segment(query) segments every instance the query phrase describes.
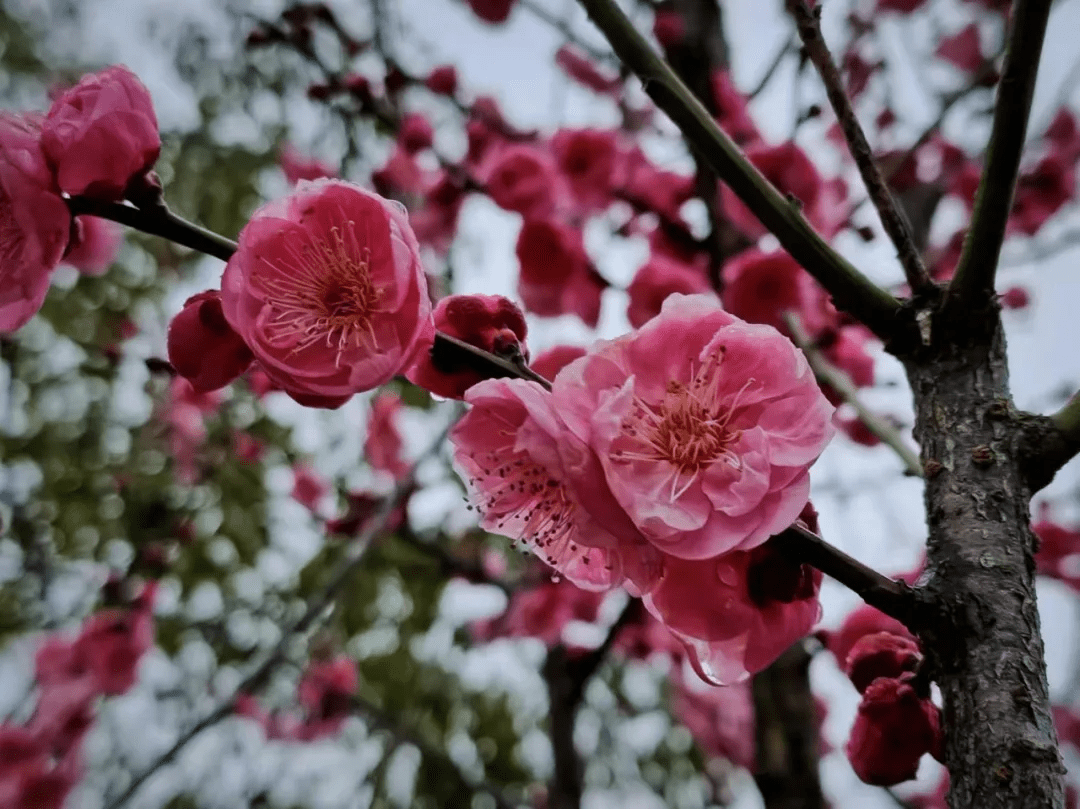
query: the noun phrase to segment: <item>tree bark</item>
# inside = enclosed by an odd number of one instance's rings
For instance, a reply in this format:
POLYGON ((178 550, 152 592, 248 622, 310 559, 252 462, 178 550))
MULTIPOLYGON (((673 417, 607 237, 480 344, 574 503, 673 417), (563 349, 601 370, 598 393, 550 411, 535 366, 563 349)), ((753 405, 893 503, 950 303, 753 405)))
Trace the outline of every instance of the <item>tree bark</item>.
POLYGON ((932 323, 932 344, 904 361, 914 394, 917 418, 915 430, 926 475, 925 497, 929 530, 925 595, 934 608, 935 618, 920 635, 944 699, 945 759, 951 778, 949 805, 954 809, 1059 809, 1064 806, 1063 769, 1052 720, 1035 588, 1034 537, 1030 529, 1029 490, 1022 468, 1022 429, 1010 399, 1004 337, 996 304, 989 303, 984 310, 932 323))

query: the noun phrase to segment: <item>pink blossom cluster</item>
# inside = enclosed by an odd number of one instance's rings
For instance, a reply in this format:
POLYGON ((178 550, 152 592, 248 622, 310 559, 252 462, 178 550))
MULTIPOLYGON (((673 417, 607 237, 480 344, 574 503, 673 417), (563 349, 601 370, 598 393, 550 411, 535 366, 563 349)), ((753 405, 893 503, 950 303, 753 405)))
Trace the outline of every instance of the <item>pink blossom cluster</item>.
POLYGON ((8 809, 60 809, 82 773, 82 742, 93 721, 96 700, 104 696, 116 696, 127 692, 136 681, 136 668, 143 654, 152 646, 154 633, 152 614, 155 584, 151 582, 126 610, 106 610, 87 618, 76 638, 48 637, 38 649, 34 668, 39 697, 33 714, 23 726, 9 722, 0 724, 0 805, 8 809))
POLYGON ((869 784, 889 786, 914 778, 921 758, 927 753, 942 761, 942 741, 940 711, 929 698, 929 682, 919 677, 918 671, 923 659, 918 643, 901 623, 865 604, 854 611, 838 631, 825 634, 827 646, 862 697, 846 748, 847 757, 859 778, 869 784))
POLYGON ((345 720, 352 712, 352 697, 358 685, 358 673, 355 661, 345 656, 326 660, 313 661, 303 673, 296 690, 299 713, 285 713, 269 712, 262 708, 254 697, 245 693, 238 696, 234 708, 238 715, 255 720, 262 728, 268 739, 308 741, 335 735, 339 732, 345 720))
POLYGON ((42 306, 53 270, 63 261, 90 275, 100 275, 112 261, 119 244, 119 232, 114 224, 89 216, 72 217, 65 197, 79 196, 117 202, 146 185, 146 177, 161 151, 158 127, 149 93, 132 73, 120 65, 83 77, 76 85, 58 94, 44 118, 36 113, 0 113, 0 254, 5 258, 0 266, 0 334, 13 332, 25 324, 42 306))
POLYGON ((807 506, 810 466, 832 435, 831 410, 801 354, 775 329, 738 320, 708 296, 669 296, 658 316, 627 337, 601 342, 557 373, 550 393, 537 383, 520 380, 488 380, 473 386, 465 395, 472 408, 452 431, 456 464, 483 516, 482 526, 521 541, 571 582, 596 591, 624 584, 684 645, 702 676, 731 682, 763 667, 811 627, 819 615, 816 594, 821 574, 784 558, 767 540, 795 522, 807 506))

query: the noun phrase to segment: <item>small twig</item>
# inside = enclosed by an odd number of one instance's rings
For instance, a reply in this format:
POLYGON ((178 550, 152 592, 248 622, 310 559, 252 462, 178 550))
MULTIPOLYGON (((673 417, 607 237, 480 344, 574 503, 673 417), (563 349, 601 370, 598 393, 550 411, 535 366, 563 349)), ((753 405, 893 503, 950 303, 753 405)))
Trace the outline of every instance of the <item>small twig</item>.
POLYGON ((236 701, 243 694, 256 690, 285 658, 288 648, 294 637, 310 628, 329 606, 363 560, 366 552, 378 536, 384 531, 404 496, 411 491, 416 467, 430 454, 438 450, 450 427, 447 427, 413 466, 399 481, 391 494, 386 497, 363 532, 349 545, 343 560, 320 594, 309 603, 303 614, 284 629, 280 639, 259 664, 215 710, 205 716, 181 736, 170 749, 156 759, 142 772, 133 778, 125 790, 108 805, 107 809, 118 809, 128 801, 148 778, 168 764, 200 733, 233 713, 236 701))
POLYGON ((763 92, 783 62, 784 58, 794 51, 794 44, 793 39, 789 39, 779 50, 762 77, 754 88, 747 93, 747 99, 751 100, 755 98, 763 92))
POLYGON ((1011 9, 1012 23, 985 162, 976 197, 970 226, 956 272, 949 287, 951 304, 963 310, 992 297, 1000 251, 1004 238, 1019 169, 1044 38, 1052 0, 1016 0, 1011 9))
POLYGON ((614 0, 579 0, 626 64, 641 79, 645 91, 676 124, 692 147, 708 162, 718 175, 776 237, 785 249, 832 294, 837 306, 855 316, 888 344, 897 338, 897 328, 904 328, 899 301, 871 281, 838 253, 812 228, 795 205, 791 204, 746 158, 664 60, 658 56, 641 33, 637 31, 614 0))
POLYGON ((934 286, 913 238, 908 220, 895 199, 874 159, 872 151, 844 88, 840 74, 824 40, 820 27, 820 6, 809 7, 805 0, 787 0, 787 6, 795 21, 808 56, 820 75, 830 102, 840 124, 850 151, 887 234, 895 246, 908 283, 915 295, 928 290, 934 286))
POLYGON ((794 525, 771 538, 782 550, 793 558, 816 568, 850 589, 862 598, 864 602, 900 621, 916 632, 923 618, 917 612, 918 603, 913 590, 906 583, 890 579, 828 543, 812 532, 798 525, 794 525))
POLYGON ((840 394, 844 401, 852 406, 867 429, 884 443, 893 449, 903 462, 907 474, 916 477, 923 476, 923 469, 918 455, 908 445, 895 427, 866 407, 859 398, 854 384, 847 373, 829 362, 804 329, 797 315, 789 311, 782 316, 793 340, 805 355, 819 382, 827 384, 840 394))
POLYGON ((88 197, 75 196, 65 199, 73 216, 90 215, 118 222, 145 233, 162 237, 178 244, 227 261, 236 250, 236 243, 190 222, 174 214, 164 206, 152 209, 136 207, 125 203, 104 201, 88 197))

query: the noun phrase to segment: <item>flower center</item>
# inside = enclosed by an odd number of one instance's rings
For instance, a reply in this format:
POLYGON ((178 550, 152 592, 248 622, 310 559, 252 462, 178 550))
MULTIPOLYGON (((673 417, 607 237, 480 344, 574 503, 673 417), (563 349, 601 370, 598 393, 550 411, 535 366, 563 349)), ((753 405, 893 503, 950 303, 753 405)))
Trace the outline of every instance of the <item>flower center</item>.
MULTIPOLYGON (((697 370, 689 383, 669 381, 664 397, 653 405, 636 396, 631 411, 623 423, 623 435, 629 439, 629 448, 615 451, 615 457, 620 460, 662 461, 672 465, 671 502, 687 490, 700 471, 718 460, 738 469, 741 461, 729 448, 741 433, 728 427, 742 390, 725 403, 718 389, 720 365, 724 352, 723 346, 717 353, 707 358, 697 370), (678 483, 683 477, 688 478, 680 489, 678 483)), ((743 390, 752 383, 751 379, 744 385, 743 390)))
POLYGON ((360 246, 355 237, 355 223, 349 220, 344 227, 332 226, 328 238, 312 237, 303 244, 286 244, 286 254, 276 265, 277 277, 253 279, 273 308, 274 314, 267 325, 273 335, 289 339, 301 336, 293 351, 299 351, 321 341, 340 352, 350 346, 359 347, 367 343, 372 349, 377 347, 372 321, 383 291, 372 282, 368 258, 370 251, 360 246))

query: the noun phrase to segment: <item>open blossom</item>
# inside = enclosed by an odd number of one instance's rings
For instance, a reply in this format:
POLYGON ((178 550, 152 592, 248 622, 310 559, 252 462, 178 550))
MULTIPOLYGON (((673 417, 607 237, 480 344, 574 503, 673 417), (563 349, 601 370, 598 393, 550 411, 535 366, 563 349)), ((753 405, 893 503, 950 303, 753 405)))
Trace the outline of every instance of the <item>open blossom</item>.
POLYGON ((40 145, 40 118, 0 113, 0 334, 13 332, 26 323, 41 307, 49 286, 51 272, 61 260, 71 234, 71 215, 59 192, 40 145))
POLYGON ((228 263, 222 279, 222 306, 227 321, 249 346, 267 375, 300 403, 336 407, 354 393, 376 388, 406 369, 418 353, 430 345, 433 335, 430 303, 418 246, 402 206, 339 179, 301 183, 288 199, 262 206, 240 233, 238 249, 228 263))
POLYGON ((748 324, 721 309, 713 297, 674 295, 666 300, 660 314, 635 333, 600 345, 588 355, 566 367, 554 381, 555 407, 571 432, 596 452, 610 490, 635 527, 661 551, 685 559, 706 559, 735 550, 750 550, 793 523, 808 500, 810 466, 832 437, 832 407, 823 396, 804 357, 786 338, 770 327, 748 324))
POLYGON ((655 253, 637 272, 628 288, 629 300, 627 315, 631 326, 638 328, 660 312, 663 303, 669 295, 676 293, 690 294, 707 292, 710 287, 703 268, 686 264, 659 253, 655 253))
POLYGON ((156 117, 148 90, 131 71, 122 66, 114 66, 93 74, 88 74, 55 100, 43 124, 42 147, 55 170, 60 189, 75 196, 82 194, 109 199, 121 199, 130 181, 148 171, 157 160, 161 146, 156 117))
POLYGON ((487 162, 483 175, 485 189, 495 203, 506 210, 517 212, 528 218, 547 216, 555 209, 559 195, 559 175, 553 160, 547 152, 535 146, 526 144, 508 144, 494 150, 487 162))
POLYGON ((558 161, 559 168, 567 179, 570 190, 581 209, 586 212, 603 210, 612 199, 611 188, 612 179, 618 153, 616 137, 613 132, 595 129, 562 129, 553 136, 551 145, 558 161))
POLYGON ((482 527, 520 541, 569 580, 586 589, 603 590, 619 584, 628 575, 635 584, 646 584, 649 566, 659 557, 644 542, 621 541, 598 525, 578 499, 580 492, 568 484, 567 463, 582 464, 581 478, 603 479, 595 456, 564 429, 552 405, 551 396, 537 382, 497 379, 480 382, 469 390, 465 398, 472 407, 451 431, 455 467, 469 486, 472 501, 482 513, 482 527))
POLYGON ((594 269, 586 251, 581 230, 559 221, 548 219, 526 219, 519 234, 516 251, 520 264, 518 292, 527 311, 543 316, 556 316, 569 313, 576 314, 590 327, 595 327, 599 319, 601 303, 601 294, 606 284, 594 269))

